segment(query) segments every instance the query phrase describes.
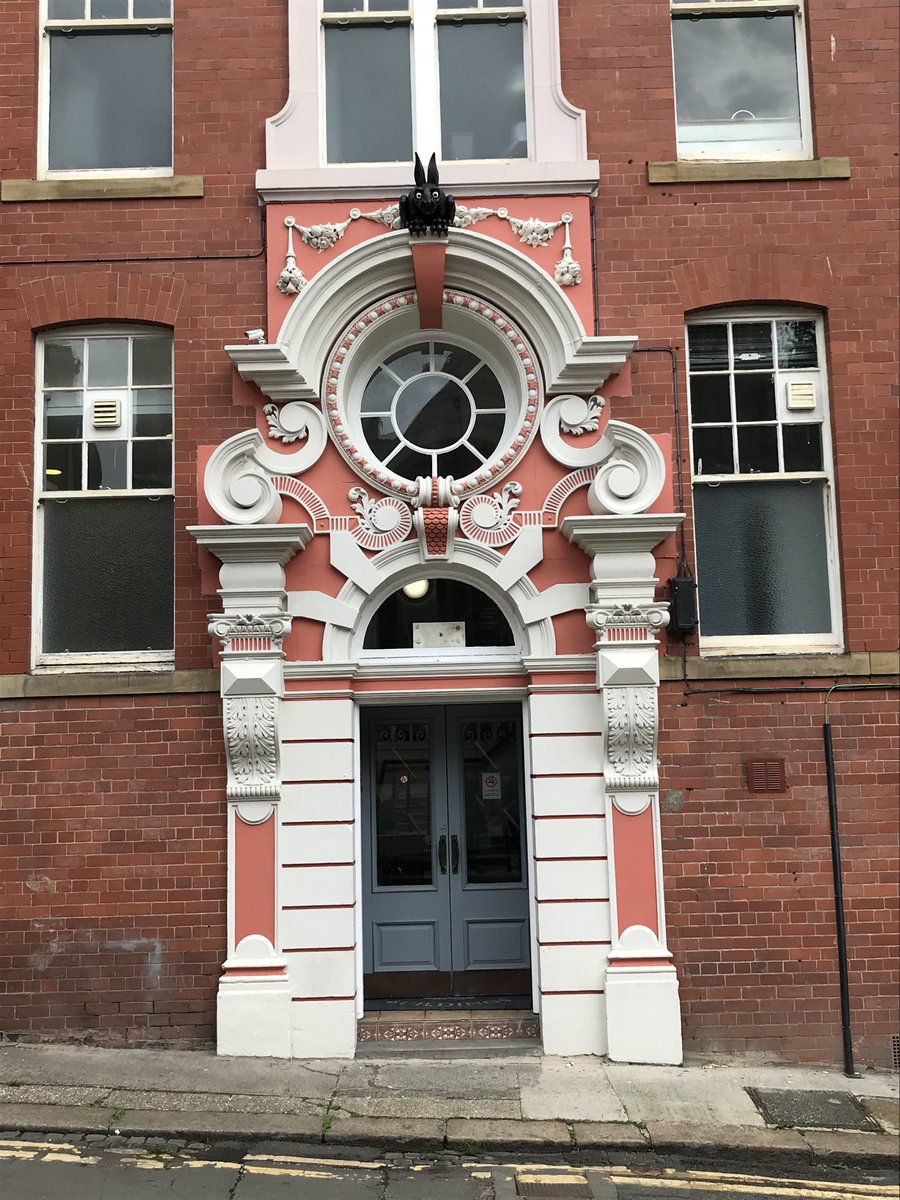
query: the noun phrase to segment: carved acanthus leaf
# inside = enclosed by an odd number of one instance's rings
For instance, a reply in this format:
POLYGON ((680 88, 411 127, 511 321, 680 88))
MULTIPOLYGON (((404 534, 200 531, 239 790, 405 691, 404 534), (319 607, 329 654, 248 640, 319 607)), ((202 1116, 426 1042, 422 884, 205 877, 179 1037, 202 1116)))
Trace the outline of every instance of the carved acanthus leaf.
POLYGON ((607 727, 606 750, 607 768, 605 772, 606 783, 609 790, 632 788, 653 789, 658 787, 658 773, 656 763, 657 714, 657 697, 655 687, 606 687, 603 691, 607 727))
POLYGON ((576 396, 567 397, 565 403, 560 406, 559 428, 565 433, 575 436, 580 436, 586 432, 595 432, 599 427, 600 417, 605 401, 603 395, 595 394, 586 400, 576 396))
POLYGON ((495 210, 488 208, 471 208, 461 205, 457 205, 456 215, 453 223, 456 228, 467 228, 482 221, 491 216, 496 215, 495 210))
POLYGON ((276 702, 275 696, 239 696, 223 698, 225 740, 228 760, 227 794, 230 798, 278 796, 279 790, 276 702))

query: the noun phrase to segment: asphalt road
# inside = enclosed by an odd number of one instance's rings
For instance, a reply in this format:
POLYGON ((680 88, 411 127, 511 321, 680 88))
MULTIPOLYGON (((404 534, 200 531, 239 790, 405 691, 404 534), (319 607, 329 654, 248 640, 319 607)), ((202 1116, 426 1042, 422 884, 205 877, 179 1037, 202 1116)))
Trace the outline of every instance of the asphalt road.
POLYGON ((551 1200, 757 1200, 774 1197, 812 1200, 895 1200, 900 1194, 895 1179, 883 1172, 808 1168, 795 1172, 692 1164, 648 1156, 618 1166, 529 1163, 521 1153, 480 1159, 448 1154, 371 1156, 365 1151, 319 1154, 320 1148, 212 1145, 143 1139, 108 1139, 34 1135, 0 1141, 0 1197, 4 1200, 204 1200, 513 1200, 517 1197, 551 1200))

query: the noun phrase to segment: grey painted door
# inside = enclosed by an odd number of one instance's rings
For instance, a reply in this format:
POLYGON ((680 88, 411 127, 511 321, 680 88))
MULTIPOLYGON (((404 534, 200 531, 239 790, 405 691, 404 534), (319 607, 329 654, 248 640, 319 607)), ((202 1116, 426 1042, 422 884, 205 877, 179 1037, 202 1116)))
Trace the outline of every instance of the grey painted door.
MULTIPOLYGON (((414 708, 368 710, 363 721, 364 973, 410 972, 450 974, 521 971, 529 966, 528 899, 525 842, 521 711, 515 706, 422 706, 414 708)), ((441 994, 448 982, 434 974, 423 994, 441 994)))

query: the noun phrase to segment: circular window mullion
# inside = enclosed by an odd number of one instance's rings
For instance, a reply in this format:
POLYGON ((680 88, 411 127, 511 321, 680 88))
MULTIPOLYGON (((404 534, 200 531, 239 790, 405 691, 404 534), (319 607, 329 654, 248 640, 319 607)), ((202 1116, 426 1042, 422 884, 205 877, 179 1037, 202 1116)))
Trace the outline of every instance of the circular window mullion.
POLYGON ((461 497, 491 485, 509 472, 536 432, 539 413, 538 369, 529 348, 508 318, 479 299, 451 291, 445 292, 445 322, 439 337, 418 330, 415 293, 406 293, 377 304, 347 328, 325 371, 324 406, 337 445, 354 470, 389 494, 415 495, 419 473, 453 477, 452 492, 461 497), (495 352, 484 353, 486 344, 493 343, 495 352), (402 341, 397 335, 405 328, 407 335, 402 341))

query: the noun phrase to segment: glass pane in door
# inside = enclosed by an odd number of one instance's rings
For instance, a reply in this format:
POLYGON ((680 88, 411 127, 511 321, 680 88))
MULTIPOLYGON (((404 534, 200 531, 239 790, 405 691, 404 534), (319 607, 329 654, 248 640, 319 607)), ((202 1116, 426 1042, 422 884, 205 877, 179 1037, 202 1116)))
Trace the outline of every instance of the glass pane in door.
POLYGON ((427 886, 432 884, 432 814, 430 725, 425 722, 400 720, 374 724, 375 754, 375 802, 376 880, 379 887, 427 886))
POLYGON ((520 883, 523 877, 521 822, 521 786, 519 774, 520 751, 518 742, 519 722, 509 718, 498 717, 464 721, 461 726, 461 744, 465 821, 464 835, 465 859, 465 876, 467 884, 487 884, 520 883))

